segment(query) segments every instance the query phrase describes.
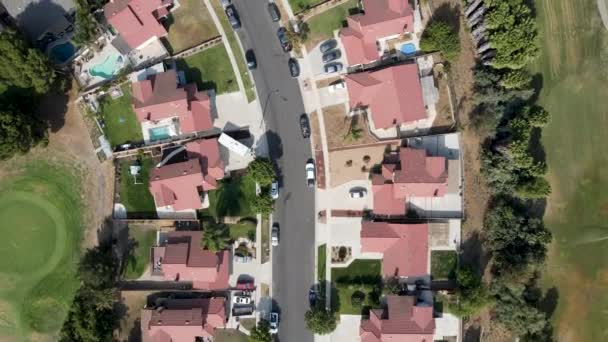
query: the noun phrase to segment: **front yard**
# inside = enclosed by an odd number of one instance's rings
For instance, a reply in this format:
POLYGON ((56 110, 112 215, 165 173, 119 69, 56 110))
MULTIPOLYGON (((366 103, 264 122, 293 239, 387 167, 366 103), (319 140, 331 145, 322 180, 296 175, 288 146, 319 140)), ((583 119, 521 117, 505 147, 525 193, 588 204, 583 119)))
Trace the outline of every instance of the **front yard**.
POLYGON ((123 96, 113 100, 109 94, 104 95, 99 102, 100 104, 100 113, 104 123, 104 133, 113 147, 127 142, 142 141, 143 137, 140 124, 132 108, 131 99, 131 88, 130 84, 126 84, 121 87, 123 96))
POLYGON ((141 162, 141 174, 135 178, 130 173, 129 168, 133 161, 123 159, 118 161, 120 170, 120 180, 119 185, 120 187, 118 191, 120 198, 118 202, 123 204, 127 211, 127 217, 132 218, 156 218, 156 209, 153 197, 148 188, 149 180, 149 173, 154 164, 152 159, 145 157, 141 162))
MULTIPOLYGON (((359 12, 358 4, 358 0, 349 0, 343 4, 330 9, 322 13, 311 18, 307 23, 309 27, 310 31, 306 42, 306 46, 309 50, 322 41, 333 37, 333 32, 345 26, 346 26, 346 17, 359 12)), ((309 2, 305 0, 291 0, 290 2, 302 1, 309 2)))
POLYGON ((184 71, 188 83, 195 82, 199 90, 205 90, 214 89, 218 94, 238 91, 238 85, 234 73, 224 46, 220 44, 191 56, 181 59, 176 59, 177 69, 184 71))
POLYGON ((323 283, 326 279, 326 267, 327 249, 326 244, 324 244, 317 247, 317 278, 319 282, 319 283, 323 283))
POLYGON ((431 275, 434 280, 454 279, 457 266, 457 255, 456 251, 431 251, 431 275))
POLYGON ((208 9, 201 0, 179 0, 180 7, 171 13, 164 24, 167 28, 168 34, 166 38, 168 44, 167 48, 172 55, 190 48, 215 37, 220 36, 210 16, 208 9))
POLYGON ((332 281, 335 285, 337 290, 338 298, 336 305, 340 314, 356 315, 360 315, 372 308, 378 308, 380 304, 379 300, 382 294, 380 286, 381 282, 381 260, 368 260, 356 259, 347 268, 332 268, 332 281))
POLYGON ((234 176, 218 181, 218 189, 208 192, 209 200, 210 203, 209 208, 202 210, 202 215, 218 218, 226 216, 253 217, 255 214, 251 208, 251 203, 255 196, 255 184, 251 177, 243 176, 234 176))
POLYGON ((290 6, 291 6, 293 11, 294 11, 294 14, 303 10, 310 8, 315 5, 324 2, 324 0, 289 0, 290 6))
POLYGON ((255 241, 257 223, 255 218, 246 217, 242 219, 237 223, 233 224, 228 224, 231 238, 236 241, 239 238, 246 238, 252 241, 255 241))
POLYGON ((136 225, 129 225, 128 229, 130 250, 125 262, 123 272, 123 277, 126 279, 136 279, 141 277, 150 261, 150 250, 156 240, 156 230, 136 225))

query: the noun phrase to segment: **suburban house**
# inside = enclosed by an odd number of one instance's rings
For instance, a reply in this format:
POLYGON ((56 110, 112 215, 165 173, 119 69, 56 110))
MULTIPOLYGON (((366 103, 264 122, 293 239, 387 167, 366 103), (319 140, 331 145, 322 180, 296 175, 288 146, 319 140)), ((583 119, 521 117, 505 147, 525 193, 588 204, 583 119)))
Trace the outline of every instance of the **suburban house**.
POLYGON ((166 233, 160 233, 157 243, 158 246, 152 248, 151 263, 152 261, 152 275, 162 275, 165 280, 172 281, 192 281, 194 289, 214 290, 225 289, 228 287, 229 269, 229 250, 224 250, 217 252, 213 252, 203 249, 200 244, 203 231, 173 231, 166 233))
POLYGON ((369 319, 362 319, 360 327, 360 332, 361 342, 375 342, 388 341, 411 342, 430 342, 434 340, 435 326, 435 321, 433 317, 433 306, 426 303, 422 303, 418 304, 415 296, 400 296, 390 295, 386 297, 386 308, 378 310, 370 310, 369 319))
POLYGON ((214 337, 216 329, 224 328, 226 320, 225 308, 226 304, 224 298, 199 298, 195 299, 166 299, 161 306, 154 309, 148 309, 146 308, 141 311, 141 319, 140 323, 143 342, 193 342, 197 340, 206 341, 214 337))
POLYGON ((104 7, 104 13, 107 20, 118 33, 130 49, 139 49, 143 46, 168 34, 162 24, 158 21, 169 14, 169 7, 173 5, 173 0, 110 0, 104 7))
POLYGON ((167 71, 150 75, 144 80, 132 83, 132 105, 138 119, 141 123, 143 136, 145 141, 163 139, 172 136, 206 130, 212 128, 211 109, 210 99, 206 92, 198 92, 195 82, 180 86, 176 71, 172 69, 167 71))
POLYGON ((406 123, 410 123, 427 118, 423 94, 417 64, 402 64, 378 70, 349 74, 345 77, 351 110, 365 109, 371 117, 370 124, 370 129, 385 129, 406 123))
POLYGON ((384 277, 423 277, 428 274, 428 224, 401 224, 382 222, 363 221, 361 225, 360 239, 361 243, 361 253, 368 254, 365 258, 370 258, 374 256, 382 259, 382 273, 384 277))
POLYGON ((159 216, 179 212, 191 213, 196 216, 195 210, 208 206, 206 192, 217 189, 217 180, 224 177, 224 163, 221 158, 217 139, 203 139, 190 142, 184 146, 185 154, 169 158, 161 163, 160 167, 154 168, 150 174, 149 188, 154 200, 159 216))
POLYGON ((347 17, 348 27, 342 29, 339 34, 342 43, 346 52, 346 57, 349 65, 367 64, 377 60, 384 55, 387 48, 387 41, 398 37, 401 35, 414 32, 414 12, 411 6, 407 0, 362 0, 364 14, 359 14, 347 17))

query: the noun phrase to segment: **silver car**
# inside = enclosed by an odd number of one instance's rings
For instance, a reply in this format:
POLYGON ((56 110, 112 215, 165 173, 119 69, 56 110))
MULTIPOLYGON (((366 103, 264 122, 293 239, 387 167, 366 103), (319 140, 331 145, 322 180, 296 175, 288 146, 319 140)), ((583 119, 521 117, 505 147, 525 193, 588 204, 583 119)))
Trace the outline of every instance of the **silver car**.
POLYGON ((279 245, 279 225, 276 223, 274 223, 272 228, 271 235, 271 243, 273 247, 275 247, 279 245))
POLYGON ((324 70, 326 74, 330 74, 338 72, 342 70, 343 68, 343 67, 342 63, 329 63, 331 64, 327 64, 324 66, 324 70))
POLYGON ((271 198, 276 200, 279 196, 279 188, 278 181, 276 180, 271 183, 270 192, 271 198))

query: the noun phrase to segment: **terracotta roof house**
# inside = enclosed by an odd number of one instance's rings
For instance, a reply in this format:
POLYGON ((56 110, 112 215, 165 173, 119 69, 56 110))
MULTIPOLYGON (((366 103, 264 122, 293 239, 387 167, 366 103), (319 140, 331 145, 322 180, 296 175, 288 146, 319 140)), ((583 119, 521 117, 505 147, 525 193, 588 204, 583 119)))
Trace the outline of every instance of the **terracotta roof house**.
POLYGON ((406 205, 409 197, 440 197, 445 195, 448 187, 448 177, 447 162, 445 157, 429 157, 424 149, 401 148, 398 154, 387 155, 381 166, 381 174, 372 174, 372 188, 374 196, 374 213, 380 215, 405 215, 406 205))
POLYGON ((404 123, 408 123, 427 118, 417 64, 403 64, 374 71, 349 74, 345 77, 349 98, 350 109, 361 108, 366 108, 376 129, 383 129, 404 123))
POLYGON ((225 327, 226 318, 224 298, 198 298, 196 299, 169 299, 165 301, 163 306, 155 309, 143 309, 141 313, 141 329, 143 342, 194 342, 196 338, 212 338, 215 334, 216 329, 225 327))
POLYGON ((413 32, 414 28, 414 17, 412 8, 407 0, 363 0, 363 4, 364 14, 359 14, 347 17, 348 27, 342 29, 339 34, 346 53, 347 60, 350 65, 365 64, 378 60, 382 53, 379 49, 377 41, 382 38, 393 37, 406 32, 413 32))
POLYGON ((158 247, 153 247, 152 252, 152 273, 162 275, 166 280, 175 281, 192 281, 195 289, 215 290, 228 288, 229 266, 229 251, 225 250, 215 253, 204 249, 200 246, 200 242, 203 232, 201 231, 172 231, 167 234, 166 241, 162 241, 158 247))
POLYGON ((155 38, 163 37, 168 34, 164 27, 159 23, 159 19, 163 18, 169 14, 169 7, 173 5, 173 0, 110 0, 104 7, 104 14, 107 20, 123 39, 131 49, 135 49, 155 38))
POLYGON ((362 319, 360 327, 360 332, 361 342, 432 342, 434 337, 435 325, 432 306, 416 306, 416 297, 410 296, 400 296, 390 295, 386 297, 386 308, 382 310, 370 310, 369 319, 362 319))
POLYGON ((176 134, 185 134, 212 128, 210 99, 206 93, 197 91, 196 83, 188 84, 182 87, 179 86, 176 71, 172 69, 164 72, 151 75, 145 80, 132 83, 132 105, 138 119, 141 123, 154 123, 164 119, 176 118, 180 124, 176 134))
POLYGON ((361 241, 361 253, 378 253, 382 254, 382 272, 384 277, 414 277, 428 275, 428 224, 396 224, 384 222, 379 222, 363 221, 360 235, 361 241))
POLYGON ((217 189, 217 179, 224 178, 224 163, 221 159, 217 139, 204 139, 185 144, 189 160, 182 162, 166 164, 151 171, 149 189, 154 199, 157 208, 161 208, 165 211, 178 211, 199 209, 203 206, 204 192, 217 189))

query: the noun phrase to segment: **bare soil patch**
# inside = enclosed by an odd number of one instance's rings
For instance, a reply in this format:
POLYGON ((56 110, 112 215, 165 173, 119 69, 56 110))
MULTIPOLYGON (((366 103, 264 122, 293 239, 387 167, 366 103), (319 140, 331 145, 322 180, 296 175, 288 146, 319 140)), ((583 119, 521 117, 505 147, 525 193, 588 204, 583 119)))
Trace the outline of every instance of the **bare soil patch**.
POLYGON ((332 106, 323 108, 323 114, 328 146, 329 150, 343 147, 370 144, 378 141, 369 133, 369 126, 362 115, 358 115, 350 117, 346 115, 346 107, 341 104, 332 106), (358 130, 358 138, 355 139, 351 131, 358 130))
POLYGON ((119 328, 117 329, 119 341, 141 341, 141 334, 140 325, 141 311, 147 303, 147 296, 153 293, 153 291, 121 291, 121 299, 123 306, 123 318, 120 322, 119 328))
POLYGON ((323 79, 316 82, 317 89, 318 88, 322 88, 327 87, 331 84, 340 80, 341 80, 341 77, 331 77, 329 78, 323 79))
POLYGON ((373 166, 382 162, 386 148, 394 149, 399 145, 399 141, 390 141, 366 146, 330 151, 329 156, 331 184, 330 187, 334 187, 353 180, 364 180, 368 179, 370 170, 373 166), (370 159, 366 162, 366 156, 370 159))
POLYGON ((311 127, 311 133, 313 144, 313 148, 316 150, 321 150, 322 148, 322 143, 320 130, 318 118, 318 115, 316 111, 309 113, 309 119, 311 127))

